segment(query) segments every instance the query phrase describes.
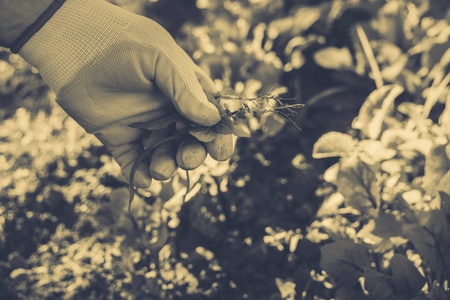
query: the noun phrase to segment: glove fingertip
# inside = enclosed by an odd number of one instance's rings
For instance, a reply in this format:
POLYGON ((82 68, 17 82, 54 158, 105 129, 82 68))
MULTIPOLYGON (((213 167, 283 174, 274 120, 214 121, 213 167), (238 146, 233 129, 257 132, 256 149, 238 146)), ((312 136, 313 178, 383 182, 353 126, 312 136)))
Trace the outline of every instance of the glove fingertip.
POLYGON ((221 121, 221 117, 219 112, 217 108, 212 103, 208 102, 204 105, 207 106, 210 112, 208 115, 209 117, 206 121, 205 119, 205 124, 199 124, 201 125, 208 126, 212 126, 216 124, 221 121))
POLYGON ((218 161, 224 161, 229 159, 232 155, 234 151, 234 147, 233 136, 230 134, 217 134, 217 138, 211 142, 205 143, 206 148, 210 156, 214 159, 218 161))
POLYGON ((133 183, 136 187, 144 189, 150 187, 150 186, 152 182, 152 178, 148 175, 149 172, 144 165, 145 164, 141 164, 135 174, 133 183))
POLYGON ((180 109, 182 113, 186 118, 195 123, 199 125, 206 126, 212 126, 218 123, 221 119, 220 113, 217 108, 213 104, 208 101, 205 94, 194 98, 194 101, 185 101, 186 105, 180 105, 180 109))
POLYGON ((177 165, 171 151, 169 152, 160 151, 159 153, 155 153, 152 157, 152 159, 149 170, 152 178, 159 181, 169 180, 174 174, 177 169, 177 165))
POLYGON ((191 170, 195 169, 201 165, 206 158, 207 154, 206 150, 203 144, 193 140, 187 140, 178 146, 176 158, 177 165, 181 168, 185 170, 191 170))

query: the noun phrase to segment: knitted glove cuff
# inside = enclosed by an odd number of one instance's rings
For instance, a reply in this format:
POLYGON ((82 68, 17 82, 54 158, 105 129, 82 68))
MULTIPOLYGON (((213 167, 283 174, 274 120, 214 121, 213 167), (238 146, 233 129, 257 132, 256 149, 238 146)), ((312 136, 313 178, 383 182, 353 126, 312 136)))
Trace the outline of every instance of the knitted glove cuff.
POLYGON ((20 55, 28 62, 39 70, 42 77, 57 95, 62 87, 72 80, 75 76, 85 65, 93 63, 115 40, 130 23, 135 15, 114 5, 101 0, 66 0, 62 6, 54 12, 53 16, 25 43, 19 51, 20 55))
POLYGON ((37 32, 38 32, 53 15, 62 5, 66 0, 55 0, 38 18, 35 22, 28 27, 13 43, 10 48, 12 53, 18 53, 22 46, 37 32))

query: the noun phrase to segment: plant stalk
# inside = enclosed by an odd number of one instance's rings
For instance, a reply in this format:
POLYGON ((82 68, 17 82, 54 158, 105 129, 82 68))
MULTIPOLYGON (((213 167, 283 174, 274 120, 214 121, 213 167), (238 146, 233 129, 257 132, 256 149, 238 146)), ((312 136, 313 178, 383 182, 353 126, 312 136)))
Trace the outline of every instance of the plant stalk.
POLYGON ((427 118, 431 110, 436 103, 439 98, 444 91, 446 87, 450 82, 450 73, 446 75, 435 89, 434 91, 431 91, 426 100, 423 108, 422 115, 425 118, 427 118))
POLYGON ((384 85, 380 69, 377 62, 373 52, 372 48, 365 32, 361 25, 357 24, 356 27, 356 31, 364 52, 366 56, 369 63, 369 65, 372 71, 373 77, 374 80, 377 88, 381 88, 384 85))

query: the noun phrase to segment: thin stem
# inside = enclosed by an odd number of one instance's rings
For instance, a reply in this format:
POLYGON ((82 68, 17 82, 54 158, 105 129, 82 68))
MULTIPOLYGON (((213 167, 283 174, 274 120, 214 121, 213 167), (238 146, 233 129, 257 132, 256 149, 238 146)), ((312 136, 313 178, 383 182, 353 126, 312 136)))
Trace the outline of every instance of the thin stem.
MULTIPOLYGON (((222 100, 231 100, 250 101, 256 101, 273 100, 271 99, 279 101, 280 97, 279 99, 278 94, 270 95, 272 94, 264 94, 257 97, 247 98, 234 95, 221 95, 219 99, 219 101, 222 100)), ((297 99, 295 98, 281 98, 282 100, 287 101, 292 101, 297 99)))
POLYGON ((378 88, 382 87, 384 85, 380 69, 377 62, 373 52, 372 48, 365 32, 361 25, 357 24, 356 27, 356 31, 364 52, 368 60, 370 67, 371 68, 374 80, 377 87, 378 88))
POLYGON ((186 201, 186 199, 188 194, 190 190, 190 179, 189 172, 187 169, 186 171, 187 185, 185 195, 184 193, 183 200, 183 205, 186 201))
POLYGON ((434 91, 431 91, 426 100, 424 106, 422 114, 423 118, 427 118, 433 106, 434 106, 446 87, 450 82, 450 74, 449 72, 442 80, 438 86, 434 91))

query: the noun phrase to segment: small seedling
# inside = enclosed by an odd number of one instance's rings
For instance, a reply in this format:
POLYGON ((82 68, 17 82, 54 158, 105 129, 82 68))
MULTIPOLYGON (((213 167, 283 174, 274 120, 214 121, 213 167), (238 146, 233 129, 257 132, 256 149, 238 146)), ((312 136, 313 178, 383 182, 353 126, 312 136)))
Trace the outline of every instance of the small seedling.
POLYGON ((294 101, 296 98, 280 98, 278 94, 271 94, 270 92, 253 98, 249 98, 241 97, 231 93, 221 95, 218 98, 219 103, 222 103, 226 111, 225 117, 231 118, 232 120, 247 119, 249 115, 253 115, 255 113, 260 115, 270 113, 277 115, 283 118, 300 130, 301 130, 296 123, 289 117, 296 114, 295 109, 303 108, 305 104, 286 104, 282 101, 294 101), (230 110, 226 102, 232 100, 241 102, 241 107, 234 111, 230 110))

